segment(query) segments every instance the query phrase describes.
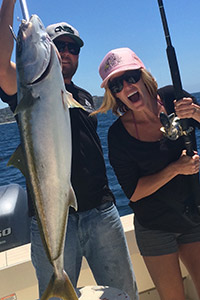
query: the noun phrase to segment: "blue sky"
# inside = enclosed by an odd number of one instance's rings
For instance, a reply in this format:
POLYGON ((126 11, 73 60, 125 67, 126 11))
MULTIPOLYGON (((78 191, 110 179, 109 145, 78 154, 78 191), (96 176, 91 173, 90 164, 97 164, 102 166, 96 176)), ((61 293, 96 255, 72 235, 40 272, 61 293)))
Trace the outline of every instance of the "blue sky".
MULTIPOLYGON (((157 80, 159 87, 171 83, 170 74, 166 54, 166 44, 158 6, 157 0, 84 0, 75 0, 71 1, 57 0, 45 0, 35 1, 27 0, 28 9, 30 14, 37 14, 41 19, 45 26, 55 22, 65 21, 77 28, 85 44, 80 53, 79 66, 78 70, 74 78, 74 82, 78 85, 86 89, 93 95, 103 96, 104 90, 100 88, 101 81, 98 71, 98 67, 105 54, 112 49, 120 47, 130 47, 141 58, 147 68, 157 80)), ((172 42, 176 52, 180 70, 183 88, 190 92, 200 92, 200 1, 198 0, 163 0, 172 42)), ((19 0, 17 0, 14 19, 14 31, 17 33, 20 22, 16 19, 22 17, 19 0)), ((7 106, 0 101, 0 103, 0 108, 7 106)), ((12 59, 15 60, 14 54, 12 59)))

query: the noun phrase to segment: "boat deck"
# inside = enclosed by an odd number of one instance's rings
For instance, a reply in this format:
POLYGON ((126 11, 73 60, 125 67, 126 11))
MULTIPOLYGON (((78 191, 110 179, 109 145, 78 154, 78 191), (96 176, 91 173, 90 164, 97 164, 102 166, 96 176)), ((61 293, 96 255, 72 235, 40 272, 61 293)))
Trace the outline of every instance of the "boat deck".
MULTIPOLYGON (((38 299, 38 295, 37 282, 33 266, 32 265, 30 257, 30 244, 19 247, 0 253, 0 300, 34 300, 38 299)), ((140 300, 159 300, 159 297, 141 256, 140 256, 135 239, 133 223, 133 214, 121 217, 122 222, 125 232, 128 244, 132 262, 136 277, 140 296, 140 300)), ((82 265, 81 271, 78 283, 78 287, 89 285, 96 285, 96 283, 85 259, 84 258, 82 265)), ((181 263, 182 274, 185 288, 185 293, 187 297, 187 300, 198 300, 198 297, 194 289, 193 284, 187 271, 181 263)))

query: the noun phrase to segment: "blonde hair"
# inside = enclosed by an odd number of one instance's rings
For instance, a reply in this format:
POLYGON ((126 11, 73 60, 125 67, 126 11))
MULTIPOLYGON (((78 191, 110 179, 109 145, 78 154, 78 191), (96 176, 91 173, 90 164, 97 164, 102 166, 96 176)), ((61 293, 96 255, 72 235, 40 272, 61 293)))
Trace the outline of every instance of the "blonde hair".
MULTIPOLYGON (((102 104, 99 109, 98 109, 91 114, 103 113, 107 113, 106 112, 111 109, 114 115, 120 116, 122 112, 123 113, 129 110, 129 108, 118 98, 113 95, 108 87, 106 87, 102 104)), ((157 90, 158 86, 156 81, 149 71, 146 71, 148 70, 142 68, 141 71, 141 77, 148 91, 148 92, 152 98, 156 98, 157 96, 157 90)))

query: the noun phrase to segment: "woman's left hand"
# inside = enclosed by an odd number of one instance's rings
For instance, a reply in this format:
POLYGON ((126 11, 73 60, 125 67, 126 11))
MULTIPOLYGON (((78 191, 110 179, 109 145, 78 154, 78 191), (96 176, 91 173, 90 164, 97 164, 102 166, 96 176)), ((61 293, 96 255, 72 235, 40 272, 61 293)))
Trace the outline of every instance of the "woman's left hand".
POLYGON ((200 119, 200 109, 199 105, 193 103, 193 102, 192 98, 184 98, 178 101, 176 100, 174 100, 174 104, 176 115, 181 119, 188 118, 192 118, 198 121, 199 123, 200 119))

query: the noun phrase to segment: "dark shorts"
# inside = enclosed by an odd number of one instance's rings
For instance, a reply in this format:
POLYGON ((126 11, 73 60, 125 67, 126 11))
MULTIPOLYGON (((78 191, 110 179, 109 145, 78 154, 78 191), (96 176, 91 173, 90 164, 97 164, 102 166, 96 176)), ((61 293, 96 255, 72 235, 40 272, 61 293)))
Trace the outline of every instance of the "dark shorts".
POLYGON ((177 252, 179 245, 184 244, 196 242, 200 241, 200 225, 194 228, 186 233, 175 233, 167 232, 160 230, 153 230, 146 228, 139 224, 136 218, 134 218, 135 232, 138 247, 142 256, 156 256, 169 254, 177 252))

